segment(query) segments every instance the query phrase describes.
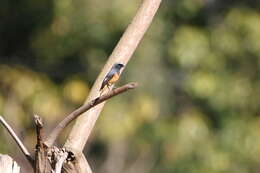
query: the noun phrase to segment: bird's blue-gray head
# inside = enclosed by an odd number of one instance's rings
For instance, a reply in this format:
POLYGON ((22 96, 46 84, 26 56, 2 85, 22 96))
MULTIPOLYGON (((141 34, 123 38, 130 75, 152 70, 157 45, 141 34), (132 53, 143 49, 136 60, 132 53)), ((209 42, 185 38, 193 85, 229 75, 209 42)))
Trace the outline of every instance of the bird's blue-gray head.
POLYGON ((113 67, 117 69, 118 70, 119 70, 124 67, 124 65, 120 63, 116 63, 116 65, 115 63, 113 67))

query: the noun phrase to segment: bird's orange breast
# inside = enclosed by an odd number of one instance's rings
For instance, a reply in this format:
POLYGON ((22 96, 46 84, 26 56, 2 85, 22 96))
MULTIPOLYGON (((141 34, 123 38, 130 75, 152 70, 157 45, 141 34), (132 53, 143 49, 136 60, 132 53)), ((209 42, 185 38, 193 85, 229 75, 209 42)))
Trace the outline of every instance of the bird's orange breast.
POLYGON ((111 86, 113 84, 119 79, 119 75, 117 73, 113 75, 113 76, 108 82, 111 86))

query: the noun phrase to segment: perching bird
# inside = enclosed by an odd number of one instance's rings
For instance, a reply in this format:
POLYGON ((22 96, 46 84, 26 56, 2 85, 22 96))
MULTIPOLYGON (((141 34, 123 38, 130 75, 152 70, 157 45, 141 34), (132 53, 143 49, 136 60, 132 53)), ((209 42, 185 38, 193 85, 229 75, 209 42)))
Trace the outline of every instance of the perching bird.
POLYGON ((113 85, 119 78, 121 68, 125 66, 124 65, 120 63, 117 63, 113 65, 111 69, 107 74, 104 79, 101 86, 100 91, 103 90, 103 89, 106 85, 109 89, 109 86, 113 85))

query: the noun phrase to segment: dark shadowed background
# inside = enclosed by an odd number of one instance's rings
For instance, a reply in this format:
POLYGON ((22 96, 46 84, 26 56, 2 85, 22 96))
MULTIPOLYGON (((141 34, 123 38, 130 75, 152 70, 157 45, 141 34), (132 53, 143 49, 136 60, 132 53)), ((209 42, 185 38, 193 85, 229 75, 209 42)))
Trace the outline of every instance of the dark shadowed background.
MULTIPOLYGON (((151 26, 123 74, 118 85, 137 80, 140 86, 135 90, 112 99, 107 103, 84 151, 95 173, 202 173, 206 172, 215 173, 253 173, 259 172, 260 166, 260 21, 260 1, 252 0, 164 0, 151 26)), ((0 113, 13 126, 28 148, 33 152, 35 137, 32 115, 36 113, 44 118, 46 128, 50 130, 62 117, 82 104, 97 76, 120 37, 137 10, 141 0, 54 0, 2 0, 0 7, 0 113)), ((28 165, 22 154, 5 130, 0 126, 0 153, 8 154, 15 158, 23 168, 23 173, 27 173, 28 165)), ((62 145, 68 133, 69 127, 59 140, 59 144, 62 145)))

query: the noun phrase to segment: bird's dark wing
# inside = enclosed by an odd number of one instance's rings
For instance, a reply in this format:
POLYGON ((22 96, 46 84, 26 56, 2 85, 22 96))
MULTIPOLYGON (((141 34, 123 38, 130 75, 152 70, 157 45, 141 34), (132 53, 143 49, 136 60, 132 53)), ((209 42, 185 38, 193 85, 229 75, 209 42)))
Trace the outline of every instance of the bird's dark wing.
POLYGON ((107 84, 109 80, 106 76, 102 83, 100 90, 101 91, 107 84))
POLYGON ((100 91, 107 85, 109 80, 113 77, 114 73, 114 72, 112 69, 105 77, 103 81, 101 86, 100 91))

